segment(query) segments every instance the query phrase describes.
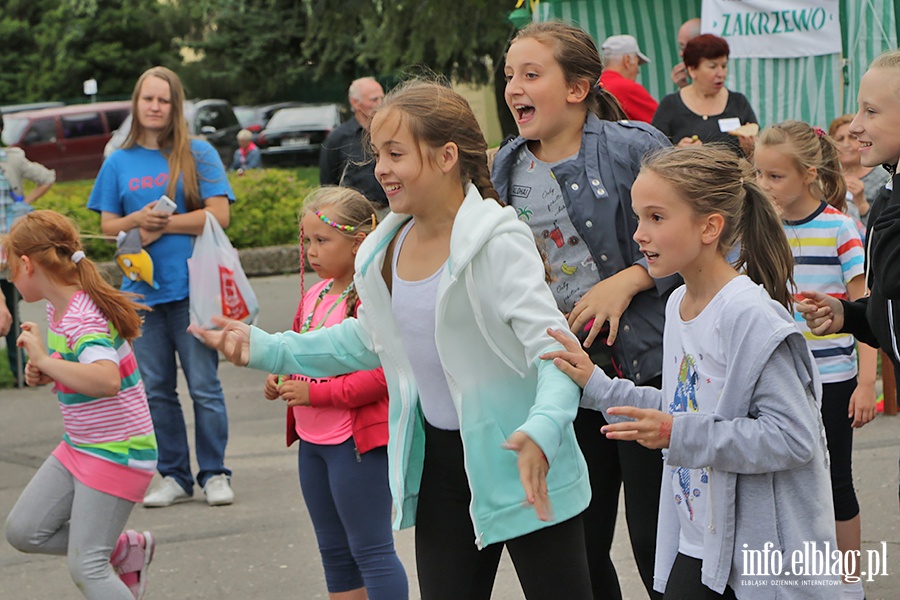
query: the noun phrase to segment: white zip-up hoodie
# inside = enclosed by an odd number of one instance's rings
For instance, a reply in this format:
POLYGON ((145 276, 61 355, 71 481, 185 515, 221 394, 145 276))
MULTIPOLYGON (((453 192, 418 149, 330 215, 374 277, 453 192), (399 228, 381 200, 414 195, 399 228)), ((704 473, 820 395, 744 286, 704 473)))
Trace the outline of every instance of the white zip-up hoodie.
MULTIPOLYGON (((538 359, 542 353, 562 347, 546 334, 546 328, 569 329, 545 281, 543 265, 529 227, 518 220, 513 209, 482 198, 475 186, 467 184, 466 195, 453 223, 449 257, 437 291, 435 341, 460 423, 466 470, 472 494, 471 513, 475 543, 480 547, 511 539, 577 516, 589 505, 591 495, 586 466, 572 428, 580 397, 579 388, 550 362, 538 359), (523 431, 542 449, 550 464, 547 482, 555 520, 540 522, 531 506, 523 506, 524 492, 519 479, 516 454, 500 446, 515 430, 523 431)), ((391 296, 382 274, 387 247, 410 216, 391 213, 363 243, 357 255, 355 281, 361 304, 357 319, 347 319, 335 326, 301 335, 292 333, 271 335, 252 329, 250 366, 272 372, 302 372, 315 378, 383 366, 390 393, 389 426, 389 479, 396 510, 395 528, 413 526, 424 458, 424 428, 416 384, 391 308, 391 296)))

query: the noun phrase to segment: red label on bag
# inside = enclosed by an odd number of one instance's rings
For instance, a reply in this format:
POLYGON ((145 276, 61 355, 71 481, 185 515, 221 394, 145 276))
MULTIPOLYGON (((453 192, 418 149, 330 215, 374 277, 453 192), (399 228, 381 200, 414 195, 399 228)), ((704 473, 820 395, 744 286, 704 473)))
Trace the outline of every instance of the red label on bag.
POLYGON ((234 272, 231 270, 219 265, 220 285, 223 315, 229 318, 240 320, 247 318, 250 314, 249 309, 234 279, 234 272))

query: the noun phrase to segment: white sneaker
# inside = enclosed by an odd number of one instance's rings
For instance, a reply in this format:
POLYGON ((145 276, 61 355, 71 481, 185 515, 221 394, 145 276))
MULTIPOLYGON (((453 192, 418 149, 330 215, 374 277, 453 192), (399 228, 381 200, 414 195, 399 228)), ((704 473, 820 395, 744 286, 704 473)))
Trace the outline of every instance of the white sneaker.
POLYGON ((183 489, 176 479, 170 476, 166 476, 156 482, 151 488, 145 496, 143 500, 143 505, 148 508, 157 507, 166 507, 177 503, 191 500, 192 496, 183 489))
POLYGON ((215 506, 229 505, 233 503, 234 499, 234 493, 231 487, 228 476, 224 474, 221 474, 210 477, 207 481, 203 489, 208 505, 215 506))

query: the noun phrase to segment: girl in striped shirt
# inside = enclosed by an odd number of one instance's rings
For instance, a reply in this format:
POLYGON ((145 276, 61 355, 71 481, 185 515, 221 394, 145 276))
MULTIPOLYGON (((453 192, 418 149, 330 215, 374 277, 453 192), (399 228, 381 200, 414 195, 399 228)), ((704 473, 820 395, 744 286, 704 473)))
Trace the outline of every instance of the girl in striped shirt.
MULTIPOLYGON (((860 235, 852 219, 843 213, 846 191, 837 149, 832 139, 822 130, 798 121, 787 121, 767 128, 759 137, 754 156, 758 182, 780 209, 784 227, 794 258, 795 291, 818 291, 843 300, 855 300, 865 295, 864 250, 860 235)), ((875 349, 860 344, 860 360, 857 368, 856 342, 851 334, 834 334, 820 337, 811 333, 802 315, 795 308, 794 317, 797 327, 804 333, 823 381, 822 412, 829 450, 838 547, 844 553, 860 550, 860 526, 859 507, 853 487, 851 466, 852 428, 862 426, 875 417, 875 349)), ((845 573, 844 595, 848 598, 864 598, 856 562, 845 573)))
POLYGON ((154 540, 150 532, 122 531, 135 503, 141 501, 156 468, 157 446, 144 388, 129 342, 139 335, 141 323, 133 296, 114 289, 103 280, 82 249, 77 230, 67 218, 50 210, 31 212, 16 223, 2 243, 8 254, 9 277, 27 302, 47 300, 48 348, 42 342, 37 324, 24 322, 17 342, 30 356, 25 369, 26 382, 31 386, 54 383, 64 423, 63 440, 40 467, 9 514, 6 525, 7 540, 20 551, 67 556, 70 575, 85 598, 111 600, 141 598, 145 588, 145 572, 153 556, 154 540))

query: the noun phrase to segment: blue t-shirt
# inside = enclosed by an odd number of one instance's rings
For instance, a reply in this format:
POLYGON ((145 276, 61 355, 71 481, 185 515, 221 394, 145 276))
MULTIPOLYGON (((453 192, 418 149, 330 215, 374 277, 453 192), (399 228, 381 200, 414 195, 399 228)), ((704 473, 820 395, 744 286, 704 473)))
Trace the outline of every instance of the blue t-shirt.
MULTIPOLYGON (((164 194, 168 180, 168 161, 161 151, 135 146, 130 148, 117 150, 105 160, 97 177, 88 201, 88 208, 98 212, 109 212, 121 216, 130 214, 157 200, 164 194)), ((145 247, 153 260, 153 276, 160 289, 155 289, 142 281, 133 281, 123 277, 122 291, 142 294, 144 303, 149 306, 186 299, 189 294, 187 259, 192 255, 194 236, 183 234, 164 234, 159 240, 145 247)), ((191 140, 191 148, 197 168, 199 192, 202 200, 217 196, 225 196, 234 203, 234 196, 218 153, 207 141, 191 140)), ((186 213, 186 208, 182 181, 178 182, 174 199, 177 206, 176 213, 186 213)))

